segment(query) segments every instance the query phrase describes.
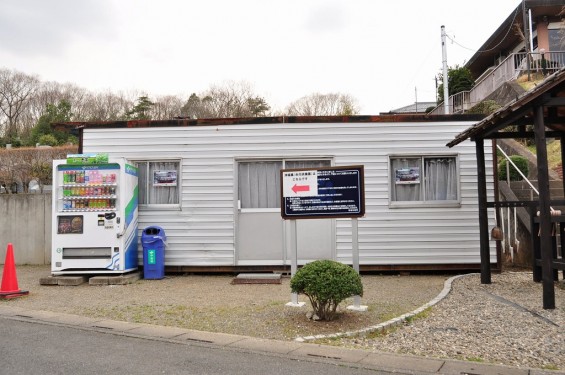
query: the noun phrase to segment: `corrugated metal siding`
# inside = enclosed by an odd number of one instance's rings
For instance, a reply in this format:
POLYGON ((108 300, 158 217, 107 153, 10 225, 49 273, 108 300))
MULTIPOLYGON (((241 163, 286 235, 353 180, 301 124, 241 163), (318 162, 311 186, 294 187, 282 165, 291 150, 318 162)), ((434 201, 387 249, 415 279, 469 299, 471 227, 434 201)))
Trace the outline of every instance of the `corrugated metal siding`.
MULTIPOLYGON (((359 243, 361 264, 419 264, 480 263, 475 144, 468 141, 448 150, 444 145, 473 124, 469 122, 451 123, 326 123, 204 126, 195 127, 92 129, 84 129, 84 152, 106 152, 133 160, 155 160, 165 158, 181 158, 182 197, 180 211, 140 211, 140 228, 157 224, 165 229, 168 238, 165 265, 233 265, 235 257, 235 160, 241 158, 277 158, 332 157, 335 165, 363 164, 365 168, 366 217, 359 219, 359 243), (451 208, 389 208, 388 156, 392 154, 459 154, 461 207, 451 208)), ((351 222, 347 219, 336 220, 337 261, 351 262, 351 222)), ((485 147, 488 181, 492 182, 492 155, 490 147, 485 147)), ((496 261, 493 246, 491 261, 496 261)), ((493 192, 491 187, 487 194, 492 198, 493 192)))

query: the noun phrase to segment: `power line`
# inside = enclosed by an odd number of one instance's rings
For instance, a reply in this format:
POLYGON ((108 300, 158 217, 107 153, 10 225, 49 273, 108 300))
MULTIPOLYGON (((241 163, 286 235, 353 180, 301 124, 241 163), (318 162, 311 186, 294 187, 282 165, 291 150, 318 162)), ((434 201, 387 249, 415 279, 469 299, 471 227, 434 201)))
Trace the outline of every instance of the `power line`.
MULTIPOLYGON (((490 52, 498 48, 504 41, 505 40, 512 29, 515 20, 517 15, 518 11, 519 8, 517 7, 514 12, 514 16, 506 33, 499 43, 495 46, 489 49, 476 51, 476 53, 481 53, 490 52)), ((474 51, 474 49, 469 48, 462 45, 456 41, 452 37, 447 34, 446 33, 447 38, 460 47, 471 51, 474 51)))

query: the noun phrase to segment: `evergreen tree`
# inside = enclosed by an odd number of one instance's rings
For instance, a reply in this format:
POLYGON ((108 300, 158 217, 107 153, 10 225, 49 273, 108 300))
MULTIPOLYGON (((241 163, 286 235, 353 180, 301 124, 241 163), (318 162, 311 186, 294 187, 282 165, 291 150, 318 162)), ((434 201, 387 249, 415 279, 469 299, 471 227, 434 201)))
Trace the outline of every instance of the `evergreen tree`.
POLYGON ((40 143, 40 139, 52 139, 43 137, 43 136, 50 135, 54 137, 59 145, 66 143, 69 138, 70 137, 74 138, 67 133, 53 130, 51 126, 52 123, 61 122, 67 122, 71 121, 73 115, 71 111, 71 104, 65 100, 61 100, 57 105, 49 104, 46 107, 45 113, 41 115, 31 132, 31 137, 27 143, 30 145, 35 145, 36 143, 40 143))
POLYGON ((138 98, 137 103, 131 110, 126 112, 126 120, 149 120, 152 118, 150 113, 155 103, 150 100, 147 96, 142 96, 138 98))
MULTIPOLYGON (((448 72, 448 86, 449 96, 456 94, 463 91, 470 91, 474 84, 474 81, 471 72, 468 68, 457 65, 453 68, 449 67, 448 72)), ((438 86, 438 104, 444 101, 443 83, 438 86)), ((443 77, 440 73, 437 80, 443 81, 443 77)))

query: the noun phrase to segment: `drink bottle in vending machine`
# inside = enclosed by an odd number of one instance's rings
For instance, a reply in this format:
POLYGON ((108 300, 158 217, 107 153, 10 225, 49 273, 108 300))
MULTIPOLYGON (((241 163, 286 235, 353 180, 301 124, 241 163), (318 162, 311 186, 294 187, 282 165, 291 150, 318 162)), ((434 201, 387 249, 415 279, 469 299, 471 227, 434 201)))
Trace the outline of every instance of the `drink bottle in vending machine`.
POLYGON ((55 275, 85 273, 125 273, 136 269, 138 256, 137 242, 138 212, 137 191, 138 187, 137 167, 123 158, 102 158, 98 160, 89 153, 89 157, 81 158, 75 155, 65 160, 54 160, 53 165, 53 215, 51 271, 55 275), (84 165, 79 162, 86 159, 84 165))

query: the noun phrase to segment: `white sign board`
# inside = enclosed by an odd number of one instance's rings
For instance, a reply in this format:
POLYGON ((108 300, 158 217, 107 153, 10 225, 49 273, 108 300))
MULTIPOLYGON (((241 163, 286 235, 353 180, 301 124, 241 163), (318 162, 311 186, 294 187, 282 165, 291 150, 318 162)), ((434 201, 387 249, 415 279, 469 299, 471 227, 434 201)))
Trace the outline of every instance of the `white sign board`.
POLYGON ((283 197, 287 198, 294 197, 314 196, 318 195, 318 177, 317 170, 302 170, 300 171, 296 171, 282 172, 283 188, 283 197))

